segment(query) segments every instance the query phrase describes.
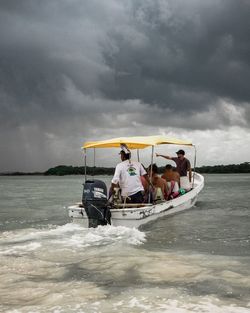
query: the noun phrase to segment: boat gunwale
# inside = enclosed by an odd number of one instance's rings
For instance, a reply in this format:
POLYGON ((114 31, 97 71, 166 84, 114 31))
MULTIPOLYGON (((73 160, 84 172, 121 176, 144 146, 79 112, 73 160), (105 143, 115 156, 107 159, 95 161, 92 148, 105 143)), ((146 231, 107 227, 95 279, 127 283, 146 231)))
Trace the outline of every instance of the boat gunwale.
MULTIPOLYGON (((132 207, 128 208, 128 207, 115 208, 111 208, 110 211, 113 212, 122 212, 120 211, 127 212, 131 212, 131 211, 135 212, 143 210, 155 208, 156 206, 160 206, 168 204, 172 205, 172 204, 176 202, 180 202, 179 204, 181 204, 186 201, 186 198, 191 198, 197 194, 197 190, 201 189, 203 188, 204 180, 203 176, 197 173, 202 179, 201 182, 196 187, 192 189, 188 192, 183 195, 180 196, 170 200, 163 201, 159 203, 151 204, 146 204, 145 206, 137 207, 132 207)), ((68 206, 68 210, 76 209, 76 205, 78 209, 84 209, 84 206, 79 206, 83 204, 79 203, 78 203, 69 207, 68 206)))

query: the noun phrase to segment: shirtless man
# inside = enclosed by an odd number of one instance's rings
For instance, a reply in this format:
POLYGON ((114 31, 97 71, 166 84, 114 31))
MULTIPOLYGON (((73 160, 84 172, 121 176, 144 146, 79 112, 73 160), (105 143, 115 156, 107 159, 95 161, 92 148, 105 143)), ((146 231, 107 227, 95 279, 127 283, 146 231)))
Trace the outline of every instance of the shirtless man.
POLYGON ((179 194, 180 177, 179 173, 175 170, 174 169, 172 165, 168 164, 167 164, 164 171, 163 175, 161 177, 167 181, 168 189, 169 187, 168 194, 168 199, 171 199, 177 197, 179 194))
POLYGON ((168 186, 166 180, 158 176, 158 168, 156 164, 153 164, 152 167, 152 174, 151 173, 151 165, 149 166, 148 171, 148 176, 151 177, 151 174, 152 176, 152 183, 154 188, 157 194, 157 189, 158 187, 161 191, 162 196, 162 200, 167 198, 168 194, 168 186))
POLYGON ((174 181, 178 183, 179 186, 180 182, 180 176, 178 172, 174 170, 173 166, 169 164, 167 164, 164 171, 163 175, 161 177, 167 181, 167 182, 174 181))

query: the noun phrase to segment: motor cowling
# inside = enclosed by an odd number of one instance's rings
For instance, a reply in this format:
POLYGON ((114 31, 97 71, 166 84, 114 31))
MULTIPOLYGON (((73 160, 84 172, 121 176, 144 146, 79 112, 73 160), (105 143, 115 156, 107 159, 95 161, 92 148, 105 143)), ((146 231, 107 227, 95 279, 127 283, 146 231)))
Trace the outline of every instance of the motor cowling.
POLYGON ((87 180, 84 185, 82 199, 82 203, 88 217, 89 223, 89 227, 96 227, 99 225, 105 225, 110 224, 111 213, 108 206, 107 189, 106 185, 103 181, 99 180, 87 180))

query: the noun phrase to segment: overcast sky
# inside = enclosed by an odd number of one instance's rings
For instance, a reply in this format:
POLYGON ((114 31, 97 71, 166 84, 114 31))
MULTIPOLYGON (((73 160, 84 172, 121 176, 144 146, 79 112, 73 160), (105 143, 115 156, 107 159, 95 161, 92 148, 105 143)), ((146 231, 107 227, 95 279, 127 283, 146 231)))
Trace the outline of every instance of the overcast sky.
MULTIPOLYGON (((250 0, 48 0, 0 0, 0 171, 26 171, 43 170, 59 164, 82 165, 82 157, 80 147, 84 141, 110 138, 119 136, 164 134, 193 141, 197 145, 199 165, 238 163, 250 160, 250 0)), ((102 165, 114 165, 117 161, 116 152, 98 151, 102 165)), ((177 147, 164 147, 158 150, 167 154, 175 152, 177 147)), ((192 158, 192 151, 188 149, 188 157, 192 158)))

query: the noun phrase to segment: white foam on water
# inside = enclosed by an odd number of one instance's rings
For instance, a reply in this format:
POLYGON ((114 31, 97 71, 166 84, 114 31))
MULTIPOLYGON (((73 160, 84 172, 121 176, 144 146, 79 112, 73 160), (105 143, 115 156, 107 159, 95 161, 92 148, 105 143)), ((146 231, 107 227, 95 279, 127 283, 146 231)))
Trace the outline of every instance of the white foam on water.
POLYGON ((12 246, 12 247, 9 246, 1 248, 0 253, 0 255, 4 256, 13 255, 19 256, 24 255, 28 253, 36 250, 41 247, 41 243, 35 242, 30 243, 21 245, 12 246))
POLYGON ((50 226, 50 228, 42 229, 28 229, 17 231, 4 232, 0 241, 0 243, 9 244, 16 244, 29 241, 42 241, 46 240, 52 243, 79 248, 80 247, 94 246, 98 245, 109 244, 119 241, 122 241, 128 244, 135 245, 142 244, 146 239, 145 233, 141 232, 137 229, 133 229, 121 226, 117 227, 111 226, 100 226, 96 228, 87 229, 78 224, 69 223, 62 226, 50 226))
POLYGON ((49 225, 48 228, 40 229, 29 228, 13 231, 7 231, 2 233, 2 238, 0 239, 0 244, 2 243, 1 242, 10 243, 15 243, 29 241, 42 239, 44 238, 56 236, 64 234, 68 234, 82 229, 81 225, 70 223, 61 226, 49 225))
POLYGON ((0 307, 0 311, 12 313, 44 312, 79 313, 106 313, 114 312, 135 313, 139 312, 152 313, 250 313, 250 306, 243 297, 241 301, 234 298, 223 298, 227 290, 223 287, 221 299, 217 299, 215 295, 210 295, 205 297, 195 296, 180 286, 218 280, 226 286, 249 286, 250 278, 240 272, 241 263, 238 259, 224 256, 196 254, 189 254, 184 251, 152 251, 136 246, 143 244, 146 240, 146 234, 136 229, 109 226, 87 229, 77 224, 67 224, 62 226, 51 226, 46 229, 29 229, 11 232, 5 232, 4 238, 0 239, 1 246, 0 273, 0 297, 5 306, 0 307), (149 286, 146 288, 134 288, 136 280, 140 286, 149 286), (161 289, 154 286, 166 286, 161 289), (170 285, 178 287, 166 288, 170 285))
POLYGON ((224 305, 220 303, 215 304, 210 301, 205 299, 197 303, 182 303, 176 300, 167 300, 165 304, 161 304, 159 309, 156 305, 155 311, 151 311, 155 313, 160 313, 164 312, 169 313, 195 313, 193 312, 202 313, 249 313, 250 309, 242 307, 235 305, 224 305))
POLYGON ((98 226, 100 227, 89 229, 82 229, 76 232, 69 237, 64 237, 56 240, 52 240, 52 243, 62 245, 66 247, 77 248, 100 246, 109 244, 113 244, 117 242, 133 245, 139 245, 144 243, 146 239, 145 233, 141 232, 137 229, 133 229, 121 226, 117 227, 111 226, 98 226))
POLYGON ((130 290, 130 295, 126 294, 122 295, 125 300, 118 301, 116 296, 110 299, 101 299, 98 301, 93 300, 89 301, 84 300, 76 304, 68 303, 61 298, 61 306, 58 301, 51 305, 37 306, 25 306, 21 308, 6 310, 5 313, 42 313, 46 312, 51 313, 97 313, 110 313, 114 312, 125 313, 201 313, 250 313, 250 307, 242 307, 235 304, 232 304, 221 301, 212 296, 208 297, 180 297, 177 299, 168 299, 168 290, 162 291, 166 293, 164 297, 156 295, 155 290, 144 290, 147 296, 139 295, 137 290, 130 290), (135 292, 135 296, 131 295, 132 292, 135 292))
POLYGON ((169 313, 246 313, 250 313, 250 307, 248 306, 243 307, 235 303, 231 303, 229 299, 225 300, 220 300, 213 295, 209 296, 196 296, 188 294, 185 290, 174 288, 154 288, 132 289, 118 296, 114 301, 112 305, 114 311, 127 313, 128 312, 169 313))

